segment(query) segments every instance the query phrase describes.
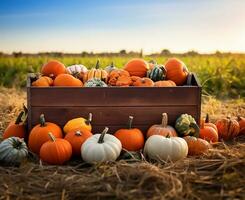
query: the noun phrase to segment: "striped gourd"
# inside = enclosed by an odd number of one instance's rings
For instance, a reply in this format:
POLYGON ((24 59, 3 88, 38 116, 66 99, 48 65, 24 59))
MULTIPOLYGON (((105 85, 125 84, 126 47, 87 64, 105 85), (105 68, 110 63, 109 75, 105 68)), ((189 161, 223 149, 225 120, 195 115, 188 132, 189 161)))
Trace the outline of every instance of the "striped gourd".
POLYGON ((96 78, 94 78, 89 80, 85 83, 84 87, 107 87, 107 84, 101 80, 96 78))
POLYGON ((107 83, 108 75, 108 74, 105 70, 101 69, 99 69, 99 59, 96 64, 96 66, 97 67, 93 68, 86 73, 83 78, 83 81, 86 82, 91 79, 96 78, 101 80, 105 82, 106 83, 107 83))
POLYGON ((166 70, 164 66, 162 65, 158 65, 156 64, 152 69, 148 71, 147 76, 149 78, 155 82, 158 81, 165 80, 166 74, 166 70))

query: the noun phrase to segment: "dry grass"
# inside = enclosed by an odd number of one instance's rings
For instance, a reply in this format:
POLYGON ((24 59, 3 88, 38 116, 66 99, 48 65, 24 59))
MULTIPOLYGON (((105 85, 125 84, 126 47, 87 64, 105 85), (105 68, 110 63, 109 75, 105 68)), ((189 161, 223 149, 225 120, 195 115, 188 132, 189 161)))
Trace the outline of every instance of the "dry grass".
MULTIPOLYGON (((208 154, 200 157, 192 157, 173 163, 151 163, 144 161, 131 160, 127 161, 123 160, 116 162, 93 166, 86 165, 78 160, 73 160, 65 166, 44 166, 34 159, 30 162, 24 163, 18 168, 12 167, 0 167, 0 199, 137 199, 225 199, 245 199, 245 137, 241 137, 229 143, 218 143, 214 147, 208 154)), ((0 132, 4 129, 9 121, 15 117, 25 100, 24 92, 18 91, 11 89, 0 88, 0 132)), ((239 114, 245 116, 245 104, 244 100, 219 101, 210 97, 206 97, 203 101, 203 114, 208 112, 213 116, 213 120, 228 115, 235 116, 239 114)))

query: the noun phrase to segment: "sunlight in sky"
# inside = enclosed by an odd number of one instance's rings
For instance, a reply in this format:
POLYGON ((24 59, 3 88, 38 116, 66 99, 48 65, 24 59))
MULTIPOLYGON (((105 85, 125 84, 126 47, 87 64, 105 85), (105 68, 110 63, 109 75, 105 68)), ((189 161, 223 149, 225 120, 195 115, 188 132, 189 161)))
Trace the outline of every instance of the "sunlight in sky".
POLYGON ((89 2, 76 0, 64 1, 55 0, 51 1, 45 0, 41 1, 29 0, 0 0, 0 51, 7 52, 18 51, 29 52, 52 51, 77 52, 88 51, 101 52, 101 51, 138 50, 143 49, 145 53, 158 52, 166 48, 174 52, 183 52, 191 50, 196 50, 200 52, 213 52, 217 50, 224 51, 245 52, 245 0, 208 0, 202 1, 188 0, 184 1, 176 0, 171 1, 167 0, 157 1, 143 0, 127 1, 97 1, 89 2))

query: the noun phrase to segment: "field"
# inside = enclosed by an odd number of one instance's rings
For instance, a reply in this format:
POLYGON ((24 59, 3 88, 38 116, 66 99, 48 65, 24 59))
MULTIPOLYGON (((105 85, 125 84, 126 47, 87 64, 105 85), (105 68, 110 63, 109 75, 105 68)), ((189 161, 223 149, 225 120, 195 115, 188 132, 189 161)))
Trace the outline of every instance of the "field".
MULTIPOLYGON (((10 167, 0 166, 0 199, 116 199, 229 199, 245 199, 245 137, 241 136, 231 141, 218 143, 206 154, 198 157, 189 157, 181 161, 173 163, 153 163, 144 161, 144 158, 126 160, 98 165, 90 166, 77 160, 70 161, 66 166, 51 166, 43 165, 35 156, 31 155, 28 161, 24 163, 19 167, 10 167)), ((245 116, 245 55, 200 55, 196 56, 179 56, 186 64, 190 71, 196 72, 203 86, 202 111, 202 117, 208 112, 211 116, 211 121, 228 116, 234 117, 238 115, 245 116)), ((0 117, 0 134, 4 130, 9 122, 14 119, 26 101, 25 82, 27 72, 36 72, 51 57, 0 57, 0 64, 0 117)), ((68 65, 76 63, 81 63, 92 67, 98 57, 59 57, 58 59, 68 65)), ((130 57, 100 57, 101 65, 106 66, 113 60, 116 66, 122 67, 130 57)), ((168 57, 152 57, 160 63, 164 62, 168 57)), ((151 60, 151 56, 144 59, 151 60)))

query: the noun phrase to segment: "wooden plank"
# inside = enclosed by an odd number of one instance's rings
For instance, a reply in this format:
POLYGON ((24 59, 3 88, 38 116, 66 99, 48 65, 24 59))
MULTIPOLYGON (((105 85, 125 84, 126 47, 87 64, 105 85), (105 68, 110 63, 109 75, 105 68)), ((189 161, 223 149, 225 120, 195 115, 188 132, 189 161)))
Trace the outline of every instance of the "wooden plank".
POLYGON ((148 126, 152 124, 161 123, 161 114, 164 112, 168 113, 169 117, 169 124, 173 124, 178 116, 183 113, 187 113, 193 116, 198 120, 197 111, 197 106, 181 106, 173 107, 110 107, 50 107, 32 107, 32 119, 31 124, 32 126, 38 123, 39 117, 41 113, 45 114, 47 120, 58 124, 62 127, 69 120, 78 117, 87 117, 90 111, 93 115, 93 124, 96 125, 106 126, 110 125, 125 126, 128 120, 128 116, 130 115, 134 116, 134 122, 135 126, 144 125, 148 126))
POLYGON ((149 106, 184 105, 197 105, 198 101, 198 87, 176 87, 156 88, 158 87, 150 88, 133 87, 123 88, 64 88, 54 87, 52 88, 31 88, 31 106, 73 106, 104 106, 108 107, 115 106, 149 106))

